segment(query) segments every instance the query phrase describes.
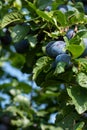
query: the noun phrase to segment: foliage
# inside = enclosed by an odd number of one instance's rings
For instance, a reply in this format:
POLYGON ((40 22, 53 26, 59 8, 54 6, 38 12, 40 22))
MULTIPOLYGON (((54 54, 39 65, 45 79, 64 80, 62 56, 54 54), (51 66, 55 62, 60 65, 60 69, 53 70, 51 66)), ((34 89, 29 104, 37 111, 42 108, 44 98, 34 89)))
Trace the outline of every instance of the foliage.
MULTIPOLYGON (((2 105, 6 98, 0 96, 0 129, 2 129, 3 125, 9 130, 11 129, 18 130, 22 129, 23 130, 35 129, 40 130, 87 130, 87 68, 87 55, 83 56, 85 50, 87 53, 86 46, 84 43, 84 38, 87 38, 87 12, 84 11, 84 2, 79 2, 64 0, 43 0, 23 0, 25 1, 19 0, 8 0, 6 1, 0 1, 0 78, 1 76, 0 90, 3 95, 6 94, 9 98, 9 102, 3 107, 2 105), (65 62, 60 62, 55 65, 55 58, 49 57, 46 52, 46 48, 47 44, 52 41, 64 41, 66 44, 66 52, 71 58, 70 64, 67 68, 65 62), (11 73, 7 73, 6 69, 4 67, 7 62, 10 66, 15 67, 18 71, 17 73, 21 72, 23 75, 27 74, 27 79, 22 81, 15 76, 11 73), (16 50, 15 45, 26 39, 28 42, 28 46, 27 51, 22 51, 25 52, 20 54, 16 50), (74 29, 74 34, 69 40, 66 34, 69 29, 74 29), (65 12, 58 10, 58 6, 63 5, 68 6, 68 10, 65 12), (7 42, 6 35, 9 34, 10 40, 9 45, 7 42), (46 10, 47 6, 51 7, 50 11, 46 10), (55 115, 55 119, 52 124, 53 115, 55 115)), ((22 47, 19 43, 19 49, 23 50, 24 46, 22 47)))

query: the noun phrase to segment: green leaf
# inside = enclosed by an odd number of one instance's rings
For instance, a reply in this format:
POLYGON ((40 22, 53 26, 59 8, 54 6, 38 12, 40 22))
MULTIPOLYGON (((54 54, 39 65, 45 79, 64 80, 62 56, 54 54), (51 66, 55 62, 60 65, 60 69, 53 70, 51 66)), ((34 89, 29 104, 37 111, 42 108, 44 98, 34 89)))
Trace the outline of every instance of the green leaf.
POLYGON ((83 128, 85 124, 84 122, 80 122, 78 123, 74 126, 74 130, 83 130, 83 128))
POLYGON ((49 71, 50 67, 50 63, 51 59, 49 57, 45 56, 42 57, 37 60, 37 61, 35 66, 33 70, 33 80, 35 80, 40 73, 41 71, 45 70, 45 69, 48 65, 49 67, 47 71, 49 71))
POLYGON ((18 114, 22 119, 24 116, 23 114, 25 113, 23 111, 19 111, 21 110, 15 106, 10 106, 6 108, 6 112, 12 112, 13 116, 14 115, 18 114))
POLYGON ((82 87, 87 88, 87 75, 84 73, 82 72, 78 74, 76 78, 78 84, 82 87))
POLYGON ((83 38, 87 37, 87 29, 83 29, 79 30, 76 34, 75 37, 79 36, 79 38, 81 38, 85 37, 83 38))
POLYGON ((23 22, 23 15, 19 12, 12 12, 7 14, 3 17, 3 18, 1 22, 1 28, 3 28, 12 23, 17 22, 23 22))
POLYGON ((11 33, 12 39, 14 43, 17 42, 21 41, 23 38, 24 40, 24 38, 28 33, 30 28, 28 27, 30 26, 24 25, 15 25, 17 26, 13 26, 15 27, 13 28, 11 33))
POLYGON ((28 6, 32 8, 33 10, 37 10, 36 9, 35 5, 27 0, 25 0, 28 4, 28 6))
POLYGON ((56 10, 57 11, 54 11, 53 17, 55 17, 57 21, 60 25, 64 27, 65 26, 67 25, 67 22, 65 14, 60 11, 56 10))
POLYGON ((59 83, 60 85, 60 80, 59 82, 56 80, 54 80, 50 79, 52 80, 47 79, 46 81, 41 84, 41 86, 46 88, 47 87, 53 88, 54 86, 57 87, 58 87, 59 83))
POLYGON ((54 75, 58 76, 57 75, 64 72, 65 70, 65 66, 67 65, 63 62, 59 62, 56 67, 55 72, 54 70, 54 75))
POLYGON ((87 73, 87 59, 85 58, 77 58, 79 59, 75 59, 75 60, 79 67, 79 72, 82 72, 87 73))
POLYGON ((16 86, 16 89, 22 90, 23 92, 27 94, 28 92, 28 95, 30 91, 31 93, 32 87, 26 83, 22 82, 18 82, 20 83, 16 86))
POLYGON ((67 46, 67 50, 70 51, 73 57, 73 59, 74 59, 80 56, 84 51, 84 45, 80 44, 82 45, 79 45, 71 44, 67 46))
POLYGON ((50 125, 41 124, 41 130, 65 130, 63 128, 59 127, 57 127, 50 125))
POLYGON ((42 110, 37 112, 36 111, 37 116, 43 117, 46 116, 46 115, 48 112, 42 110))
POLYGON ((52 0, 42 0, 44 1, 40 0, 37 0, 35 4, 36 4, 37 8, 40 8, 38 9, 42 10, 48 6, 52 3, 52 0))
POLYGON ((25 61, 25 57, 22 55, 17 53, 13 53, 13 55, 12 53, 9 60, 11 63, 11 65, 17 68, 20 68, 24 65, 25 61))
POLYGON ((36 11, 39 16, 49 22, 53 23, 52 19, 49 15, 49 13, 44 12, 38 9, 36 11))
POLYGON ((77 87, 74 86, 72 87, 68 87, 67 90, 69 96, 71 97, 73 105, 75 106, 76 111, 80 114, 81 114, 87 110, 87 98, 86 94, 87 96, 87 91, 83 88, 79 87, 81 86, 75 86, 77 87))
POLYGON ((31 47, 35 47, 37 43, 37 35, 33 35, 32 34, 28 35, 28 40, 31 47))
POLYGON ((26 128, 27 126, 31 125, 30 120, 26 117, 22 117, 24 118, 13 120, 11 121, 12 125, 16 126, 15 125, 18 127, 21 127, 22 125, 22 128, 26 128))
POLYGON ((56 120, 57 127, 59 127, 63 129, 63 130, 67 130, 65 129, 70 130, 75 130, 73 129, 75 125, 75 120, 79 119, 78 118, 78 117, 77 113, 72 112, 70 113, 69 111, 69 113, 63 116, 62 117, 60 121, 57 119, 57 117, 58 119, 60 115, 57 116, 56 120), (58 120, 58 121, 57 122, 57 120, 58 120))
POLYGON ((18 103, 20 108, 22 107, 24 111, 25 109, 27 111, 28 107, 29 109, 30 104, 29 99, 26 97, 22 95, 17 95, 16 97, 15 95, 14 101, 13 99, 14 103, 18 103))
POLYGON ((74 11, 70 11, 67 13, 68 15, 68 24, 72 25, 80 23, 83 23, 84 21, 84 13, 81 12, 81 14, 76 8, 74 11), (68 14, 68 13, 69 13, 70 14, 68 14))

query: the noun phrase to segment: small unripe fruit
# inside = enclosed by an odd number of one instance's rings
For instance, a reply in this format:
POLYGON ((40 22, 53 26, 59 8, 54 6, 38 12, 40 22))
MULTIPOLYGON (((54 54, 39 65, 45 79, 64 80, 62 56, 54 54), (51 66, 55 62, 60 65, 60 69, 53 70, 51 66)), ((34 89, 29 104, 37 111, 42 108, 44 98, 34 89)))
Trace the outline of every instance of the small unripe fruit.
POLYGON ((29 47, 28 41, 29 40, 25 39, 17 43, 15 43, 14 47, 15 45, 16 52, 21 53, 26 53, 27 52, 29 47))
POLYGON ((66 45, 64 41, 52 41, 48 43, 46 47, 46 52, 48 56, 56 58, 55 57, 58 55, 64 53, 66 53, 65 47, 66 45))

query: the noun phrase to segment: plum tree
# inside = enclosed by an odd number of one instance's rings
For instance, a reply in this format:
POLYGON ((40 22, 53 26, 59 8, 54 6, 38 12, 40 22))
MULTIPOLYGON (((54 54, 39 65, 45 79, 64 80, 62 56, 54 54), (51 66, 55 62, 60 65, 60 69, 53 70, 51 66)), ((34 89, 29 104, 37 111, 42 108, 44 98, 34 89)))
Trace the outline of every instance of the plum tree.
POLYGON ((66 44, 64 41, 52 41, 48 43, 46 47, 46 52, 48 56, 56 58, 55 57, 58 55, 64 53, 66 53, 66 48, 65 50, 66 44))
POLYGON ((29 45, 28 41, 29 40, 25 39, 19 42, 14 44, 16 52, 19 53, 26 53, 28 51, 29 45))
POLYGON ((71 63, 71 56, 68 54, 61 54, 57 56, 55 60, 55 62, 56 64, 60 62, 63 62, 67 64, 65 65, 69 66, 71 63))
POLYGON ((66 33, 66 37, 69 39, 70 39, 75 35, 75 31, 73 29, 69 29, 66 33))
POLYGON ((0 98, 0 130, 20 130, 36 129, 39 130, 55 130, 59 129, 66 130, 75 130, 79 129, 83 130, 87 130, 87 117, 83 118, 82 114, 87 112, 87 57, 87 38, 82 38, 87 36, 87 15, 84 13, 83 8, 84 2, 83 4, 74 0, 37 0, 24 0, 26 1, 19 0, 15 0, 15 2, 20 3, 18 7, 15 4, 13 0, 7 1, 2 0, 4 1, 0 1, 0 33, 1 37, 0 44, 0 98), (10 31, 12 39, 11 44, 9 44, 9 40, 3 41, 5 35, 7 37, 8 33, 2 32, 6 28, 10 31), (85 51, 82 43, 82 39, 85 46, 85 51), (9 46, 5 47, 4 42, 7 45, 8 42, 9 46), (8 96, 9 103, 6 101, 8 96), (15 47, 15 52, 14 50, 13 46, 15 47), (4 97, 4 94, 8 95, 4 97), (13 69, 17 68, 16 71, 13 69), (50 4, 52 8, 51 11, 50 4))

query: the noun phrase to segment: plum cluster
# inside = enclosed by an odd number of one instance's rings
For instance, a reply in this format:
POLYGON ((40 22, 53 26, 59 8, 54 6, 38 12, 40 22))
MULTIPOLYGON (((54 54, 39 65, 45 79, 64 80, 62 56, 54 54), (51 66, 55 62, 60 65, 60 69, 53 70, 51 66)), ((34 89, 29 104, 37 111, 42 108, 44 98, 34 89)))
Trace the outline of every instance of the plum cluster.
MULTIPOLYGON (((59 62, 64 62, 66 65, 66 67, 70 67, 72 64, 71 60, 71 56, 66 49, 66 43, 64 41, 60 40, 58 41, 53 41, 49 42, 46 46, 46 54, 50 57, 55 59, 55 60, 52 65, 53 68, 55 68, 59 62)), ((82 53, 80 57, 83 58, 87 56, 87 38, 83 38, 83 43, 85 47, 85 49, 83 53, 82 53)), ((66 34, 67 38, 70 39, 71 39, 75 32, 73 31, 75 30, 68 30, 66 34)))
POLYGON ((70 66, 71 62, 71 57, 67 52, 66 47, 66 43, 63 41, 53 41, 49 42, 46 46, 46 52, 49 57, 55 58, 55 60, 53 66, 53 67, 57 67, 56 66, 59 62, 63 62, 67 65, 65 66, 70 66))

